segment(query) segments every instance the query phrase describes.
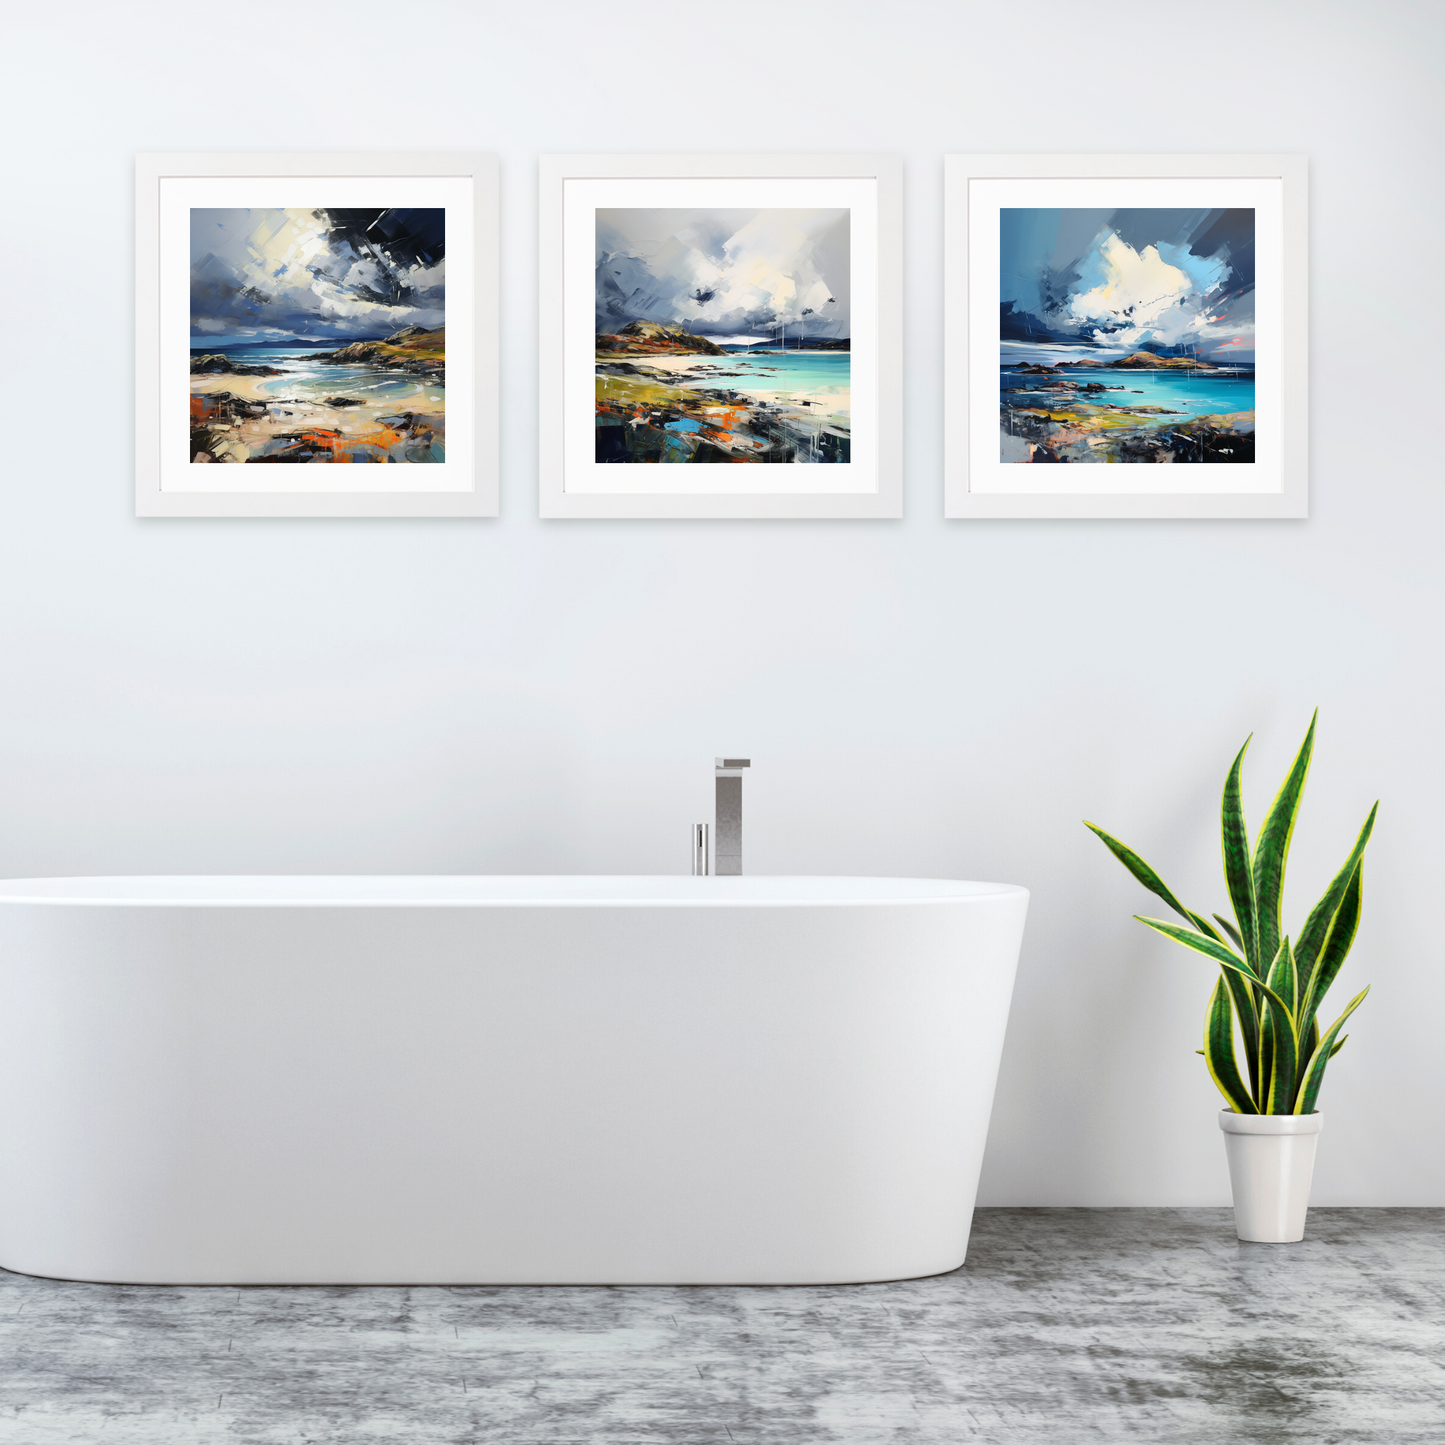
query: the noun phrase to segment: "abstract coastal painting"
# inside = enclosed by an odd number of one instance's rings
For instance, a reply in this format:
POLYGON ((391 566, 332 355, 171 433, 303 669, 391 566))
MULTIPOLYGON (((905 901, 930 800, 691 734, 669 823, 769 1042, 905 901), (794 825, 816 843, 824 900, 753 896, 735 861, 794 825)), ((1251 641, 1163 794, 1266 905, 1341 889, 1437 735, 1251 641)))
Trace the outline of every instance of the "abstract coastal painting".
POLYGON ((1241 464, 1254 461, 1254 279, 1255 217, 1253 208, 1005 208, 1000 209, 1000 460, 1005 463, 1108 463, 1241 464))
POLYGON ((891 504, 892 415, 886 415, 898 325, 891 169, 867 162, 850 167, 781 158, 546 157, 543 219, 544 515, 878 515, 891 504), (563 423, 550 456, 548 433, 557 411, 563 423), (547 324, 549 300, 554 303, 556 331, 547 324))
POLYGON ((471 174, 429 176, 427 163, 386 158, 386 175, 347 174, 338 159, 288 175, 285 158, 258 158, 273 174, 160 174, 149 180, 146 200, 158 223, 144 264, 157 272, 155 356, 159 400, 158 491, 178 497, 248 496, 262 499, 243 513, 347 514, 346 496, 362 495, 361 513, 487 514, 477 472, 495 402, 477 403, 493 361, 482 353, 494 343, 495 306, 479 306, 494 271, 494 166, 463 166, 471 174), (283 497, 321 500, 279 504, 283 497))
POLYGON ((1305 504, 1303 167, 1294 157, 1002 157, 948 157, 946 169, 946 508, 948 515, 1298 516, 1305 504))
POLYGON ((444 208, 354 208, 330 207, 190 209, 191 360, 189 461, 193 464, 433 464, 445 461, 445 326, 446 214, 444 208))
POLYGON ((605 464, 842 464, 850 460, 850 211, 845 207, 799 209, 596 209, 596 461, 605 464))

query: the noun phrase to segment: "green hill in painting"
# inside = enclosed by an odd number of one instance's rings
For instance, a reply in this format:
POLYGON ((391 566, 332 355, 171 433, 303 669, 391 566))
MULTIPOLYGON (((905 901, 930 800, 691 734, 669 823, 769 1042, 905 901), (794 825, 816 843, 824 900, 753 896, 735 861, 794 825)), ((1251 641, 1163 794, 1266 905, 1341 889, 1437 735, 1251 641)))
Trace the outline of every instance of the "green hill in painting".
POLYGON ((613 335, 598 334, 596 338, 596 351, 601 352, 630 355, 683 354, 727 355, 726 350, 706 338, 693 334, 682 327, 637 320, 630 323, 613 335))
POLYGON ((1103 364, 1116 369, 1158 369, 1162 368, 1200 370, 1212 370, 1216 369, 1212 364, 1189 357, 1174 357, 1166 358, 1142 351, 1103 364))
POLYGON ((382 341, 357 342, 329 353, 318 353, 310 359, 344 365, 366 364, 418 374, 440 376, 445 367, 445 328, 427 331, 412 325, 394 333, 382 341))

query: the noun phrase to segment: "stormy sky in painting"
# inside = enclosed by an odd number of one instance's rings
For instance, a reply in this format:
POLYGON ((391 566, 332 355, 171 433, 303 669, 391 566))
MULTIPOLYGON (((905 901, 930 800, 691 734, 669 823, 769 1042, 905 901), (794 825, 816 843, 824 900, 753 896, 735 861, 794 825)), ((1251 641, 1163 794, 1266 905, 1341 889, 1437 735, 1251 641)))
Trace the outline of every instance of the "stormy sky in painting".
POLYGON ((612 209, 596 212, 596 331, 614 334, 634 320, 685 326, 694 333, 724 341, 736 339, 768 340, 784 332, 788 338, 848 338, 850 334, 850 212, 844 208, 783 209, 612 209))
POLYGON ((1254 305, 1255 217, 1253 209, 1165 209, 1003 208, 1000 212, 1000 337, 1006 355, 1024 356, 1037 347, 1071 347, 1107 358, 1146 350, 1162 356, 1195 356, 1218 366, 1254 364, 1254 305))
POLYGON ((223 209, 191 209, 191 330, 194 343, 250 340, 260 342, 302 338, 328 342, 383 338, 408 325, 432 330, 445 325, 445 209, 223 209))

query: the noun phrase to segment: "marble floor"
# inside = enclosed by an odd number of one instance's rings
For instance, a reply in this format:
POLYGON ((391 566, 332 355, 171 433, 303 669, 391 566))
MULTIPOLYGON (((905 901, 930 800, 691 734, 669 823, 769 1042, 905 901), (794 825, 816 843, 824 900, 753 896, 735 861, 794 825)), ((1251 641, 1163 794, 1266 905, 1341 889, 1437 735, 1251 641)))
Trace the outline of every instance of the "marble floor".
POLYGON ((852 1288, 186 1288, 86 1285, 0 1273, 0 1441, 5 1445, 209 1445, 223 1441, 281 1445, 677 1445, 1024 1445, 1127 1440, 1226 1444, 1445 1441, 1445 1210, 1314 1210, 1303 1245, 1241 1245, 1226 1210, 979 1210, 968 1263, 950 1276, 852 1288))

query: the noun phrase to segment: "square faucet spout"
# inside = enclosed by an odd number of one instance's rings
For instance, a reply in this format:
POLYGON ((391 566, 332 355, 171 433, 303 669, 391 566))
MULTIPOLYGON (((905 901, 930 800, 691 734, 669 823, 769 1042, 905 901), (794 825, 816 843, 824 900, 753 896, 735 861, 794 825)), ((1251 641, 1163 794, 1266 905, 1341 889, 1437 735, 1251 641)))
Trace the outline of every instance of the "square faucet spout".
POLYGON ((750 765, 750 759, 716 757, 715 765, 714 869, 718 876, 738 876, 742 874, 742 774, 750 765))

